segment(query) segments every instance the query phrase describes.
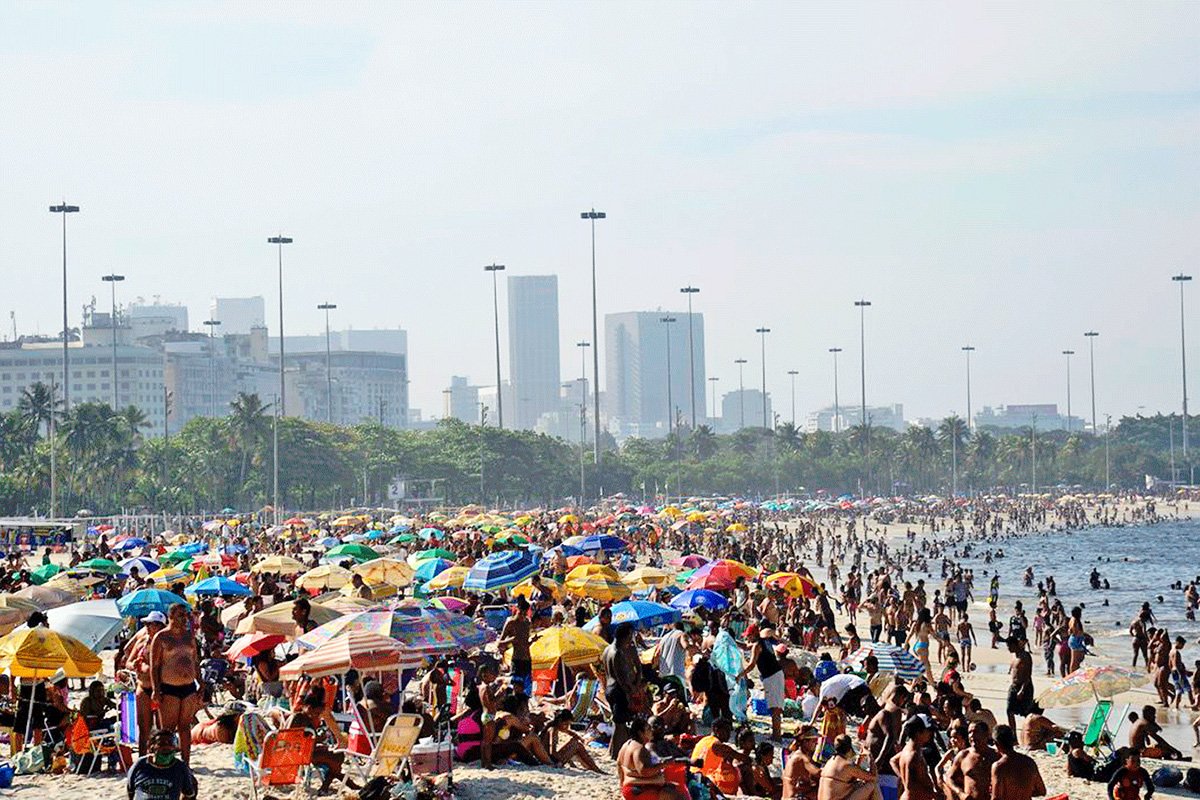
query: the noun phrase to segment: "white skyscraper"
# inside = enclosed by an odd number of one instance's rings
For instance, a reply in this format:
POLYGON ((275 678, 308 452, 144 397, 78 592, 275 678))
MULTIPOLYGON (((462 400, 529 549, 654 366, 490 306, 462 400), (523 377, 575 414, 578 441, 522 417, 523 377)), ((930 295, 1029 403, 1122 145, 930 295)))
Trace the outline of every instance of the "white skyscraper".
POLYGON ((560 361, 557 276, 511 276, 507 278, 508 296, 508 323, 510 382, 512 389, 512 405, 505 396, 505 412, 506 426, 532 430, 542 413, 559 411, 560 381, 560 361))
POLYGON ((252 328, 265 326, 265 304, 262 295, 244 298, 214 298, 210 306, 211 318, 221 322, 220 333, 225 335, 234 334, 249 334, 252 328))

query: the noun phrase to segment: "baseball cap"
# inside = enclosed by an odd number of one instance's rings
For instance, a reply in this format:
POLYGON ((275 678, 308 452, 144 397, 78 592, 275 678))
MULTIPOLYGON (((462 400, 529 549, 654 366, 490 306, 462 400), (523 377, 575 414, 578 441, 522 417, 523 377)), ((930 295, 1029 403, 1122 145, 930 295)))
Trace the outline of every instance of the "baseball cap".
POLYGON ((166 624, 167 621, 165 615, 160 611, 152 611, 142 619, 143 623, 153 623, 166 624))

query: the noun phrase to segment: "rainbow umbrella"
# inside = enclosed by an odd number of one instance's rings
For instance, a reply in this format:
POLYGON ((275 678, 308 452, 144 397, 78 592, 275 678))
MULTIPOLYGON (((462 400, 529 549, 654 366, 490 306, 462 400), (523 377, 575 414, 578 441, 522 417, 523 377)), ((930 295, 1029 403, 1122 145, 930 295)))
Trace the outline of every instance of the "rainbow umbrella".
POLYGON ((448 653, 482 646, 495 637, 491 632, 476 625, 474 621, 460 614, 437 608, 398 608, 387 610, 369 610, 345 615, 321 626, 297 639, 297 646, 302 649, 313 649, 350 631, 363 631, 389 637, 402 643, 412 650, 421 653, 448 653))
POLYGON ((1054 683, 1037 698, 1037 703, 1044 707, 1067 706, 1091 701, 1098 698, 1110 698, 1147 683, 1150 677, 1147 673, 1115 665, 1083 667, 1071 673, 1054 683))
POLYGON ((792 597, 797 598, 802 596, 810 599, 816 597, 820 592, 816 583, 809 578, 794 572, 777 572, 768 576, 763 580, 764 584, 779 588, 792 597))
POLYGON ((469 606, 469 603, 461 598, 448 596, 434 598, 428 602, 430 606, 454 612, 460 612, 469 606))

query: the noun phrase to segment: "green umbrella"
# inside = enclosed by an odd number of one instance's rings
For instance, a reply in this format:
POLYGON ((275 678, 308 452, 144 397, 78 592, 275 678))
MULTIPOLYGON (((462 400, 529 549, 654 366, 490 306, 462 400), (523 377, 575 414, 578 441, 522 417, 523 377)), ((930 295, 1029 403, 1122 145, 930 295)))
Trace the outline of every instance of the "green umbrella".
POLYGON ((454 562, 458 560, 458 555, 450 551, 443 548, 432 548, 411 554, 408 558, 408 564, 415 569, 420 562, 428 559, 437 558, 442 558, 454 562))
POLYGON ((402 533, 389 540, 388 544, 401 544, 413 542, 417 537, 411 533, 402 533))
POLYGON ((115 575, 121 573, 122 569, 120 565, 111 560, 103 558, 94 558, 76 565, 74 569, 87 570, 101 572, 111 575, 115 575))
POLYGON ((180 552, 179 550, 173 550, 163 555, 157 562, 162 566, 174 566, 193 557, 187 553, 180 552))
POLYGON ((41 566, 31 571, 30 575, 35 585, 39 585, 45 582, 63 570, 62 566, 53 563, 49 563, 41 566))
POLYGON ((692 569, 680 573, 675 577, 675 581, 680 584, 686 584, 690 579, 696 570, 692 569))
POLYGON ((379 558, 380 554, 373 549, 360 543, 345 543, 338 545, 331 549, 325 554, 326 558, 335 558, 340 556, 344 556, 352 558, 357 561, 363 562, 379 558))
POLYGON ((501 533, 494 538, 497 543, 512 543, 514 542, 522 545, 527 544, 531 541, 526 536, 520 533, 510 531, 510 532, 501 533))

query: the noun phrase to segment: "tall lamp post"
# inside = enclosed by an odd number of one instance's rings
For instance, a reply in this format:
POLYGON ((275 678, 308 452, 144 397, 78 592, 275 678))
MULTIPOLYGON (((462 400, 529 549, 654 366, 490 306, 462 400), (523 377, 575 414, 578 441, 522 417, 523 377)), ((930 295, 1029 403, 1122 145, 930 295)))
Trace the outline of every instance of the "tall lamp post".
POLYGON ((839 391, 838 368, 838 353, 842 352, 842 348, 838 347, 832 347, 827 350, 833 355, 834 398, 835 404, 834 432, 840 434, 840 412, 839 391))
POLYGON ((222 325, 221 321, 210 318, 202 323, 208 328, 209 334, 210 380, 210 416, 214 418, 216 417, 218 387, 216 362, 215 333, 216 327, 222 325))
POLYGON ((769 429, 767 409, 766 372, 765 349, 766 334, 768 334, 771 329, 764 327, 755 328, 755 332, 760 335, 761 343, 762 389, 762 395, 761 399, 763 427, 769 429))
POLYGON ((748 363, 747 359, 739 358, 734 363, 738 365, 739 375, 739 430, 744 429, 745 425, 744 380, 744 366, 748 363))
POLYGON ((278 412, 280 417, 286 416, 286 397, 284 376, 285 368, 284 318, 283 311, 283 288, 282 249, 283 245, 293 243, 293 238, 281 235, 267 238, 268 243, 277 245, 278 261, 278 283, 279 317, 279 385, 278 412))
POLYGON ((318 305, 317 309, 325 312, 326 363, 327 401, 327 423, 333 424, 332 380, 331 375, 331 344, 330 321, 330 311, 337 309, 337 305, 329 302, 325 302, 318 305))
POLYGON ((1093 435, 1098 435, 1097 418, 1096 414, 1094 368, 1094 342, 1099 333, 1095 331, 1087 331, 1084 335, 1088 338, 1089 348, 1090 382, 1091 386, 1091 403, 1092 429, 1093 435))
POLYGON ((790 376, 791 384, 791 423, 794 429, 796 424, 795 405, 795 387, 796 377, 800 372, 797 370, 790 370, 786 373, 790 376))
MULTIPOLYGON (((606 213, 593 208, 587 211, 581 212, 581 219, 589 220, 591 229, 591 244, 592 266, 591 274, 592 292, 592 304, 593 342, 598 342, 598 328, 595 229, 596 220, 606 219, 606 213)), ((599 362, 598 364, 598 346, 593 348, 593 407, 594 429, 593 457, 594 463, 599 464, 600 428, 600 400, 598 380, 599 362)))
POLYGON ((694 344, 693 323, 692 296, 700 291, 698 288, 689 285, 680 289, 681 293, 686 294, 688 303, 688 333, 689 355, 689 392, 691 404, 691 426, 694 431, 696 424, 695 370, 694 359, 694 344))
POLYGON ((711 397, 710 406, 709 419, 715 419, 716 401, 716 394, 717 382, 721 379, 717 376, 712 376, 708 378, 710 385, 710 390, 711 397))
POLYGON ((1072 424, 1072 411, 1071 376, 1070 363, 1071 357, 1075 354, 1075 350, 1066 349, 1061 352, 1065 357, 1066 368, 1067 410, 1067 428, 1068 434, 1071 430, 1072 424))
POLYGON ((111 311, 110 322, 112 330, 112 374, 113 410, 119 409, 119 397, 117 379, 117 345, 117 309, 115 297, 116 284, 125 280, 123 275, 112 273, 102 276, 102 281, 110 283, 111 291, 111 311))
POLYGON ((493 298, 496 378, 497 396, 496 394, 498 427, 503 430, 503 415, 500 352, 500 339, 498 317, 498 290, 497 273, 505 270, 505 265, 494 263, 483 268, 485 272, 490 272, 493 278, 493 298))
POLYGON ((1194 483, 1194 477, 1188 455, 1189 440, 1186 371, 1186 344, 1184 322, 1184 283, 1191 281, 1192 276, 1181 274, 1172 276, 1172 280, 1179 283, 1180 291, 1180 323, 1181 347, 1182 397, 1182 415, 1183 419, 1182 436, 1182 454, 1184 462, 1189 466, 1189 484, 1194 483))
POLYGON ((672 324, 676 322, 678 318, 671 316, 664 316, 660 318, 660 322, 666 325, 666 359, 667 381, 668 418, 668 436, 673 432, 675 411, 673 403, 672 382, 671 343, 670 333, 672 324))
POLYGON ((64 200, 61 204, 49 206, 49 212, 62 214, 62 274, 63 360, 63 378, 64 412, 70 409, 70 397, 69 347, 68 294, 67 271, 67 214, 80 212, 80 207, 76 205, 69 205, 64 200))
POLYGON ((961 346, 961 350, 966 353, 966 382, 967 404, 967 413, 968 433, 972 429, 973 425, 972 405, 971 396, 971 355, 976 349, 973 345, 961 346))

